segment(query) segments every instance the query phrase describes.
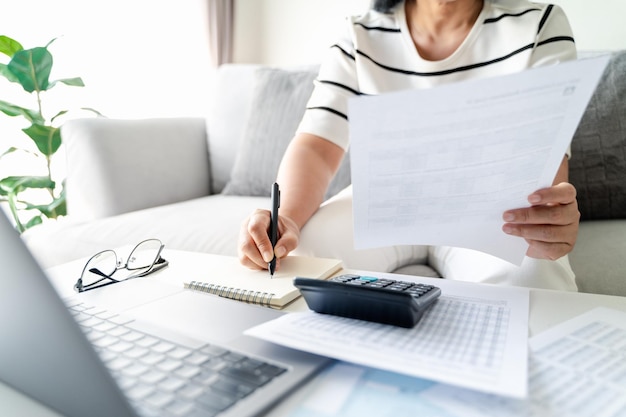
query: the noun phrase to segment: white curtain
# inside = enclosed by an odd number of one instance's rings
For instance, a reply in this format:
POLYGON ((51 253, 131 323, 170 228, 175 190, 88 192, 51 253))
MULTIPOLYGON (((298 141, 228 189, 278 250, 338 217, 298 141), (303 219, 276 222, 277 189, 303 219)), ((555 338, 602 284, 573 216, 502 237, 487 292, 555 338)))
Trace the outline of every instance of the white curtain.
POLYGON ((218 67, 222 64, 232 62, 233 50, 234 0, 208 0, 208 11, 209 43, 210 47, 211 63, 214 68, 218 67))

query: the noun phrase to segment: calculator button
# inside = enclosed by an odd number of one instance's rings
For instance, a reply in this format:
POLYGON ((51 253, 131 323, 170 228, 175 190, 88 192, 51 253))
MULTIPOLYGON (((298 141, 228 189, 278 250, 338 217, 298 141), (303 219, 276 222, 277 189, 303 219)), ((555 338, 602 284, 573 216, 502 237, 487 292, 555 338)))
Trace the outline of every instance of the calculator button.
POLYGON ((359 279, 359 280, 369 282, 374 282, 378 280, 378 278, 367 276, 361 276, 359 279))

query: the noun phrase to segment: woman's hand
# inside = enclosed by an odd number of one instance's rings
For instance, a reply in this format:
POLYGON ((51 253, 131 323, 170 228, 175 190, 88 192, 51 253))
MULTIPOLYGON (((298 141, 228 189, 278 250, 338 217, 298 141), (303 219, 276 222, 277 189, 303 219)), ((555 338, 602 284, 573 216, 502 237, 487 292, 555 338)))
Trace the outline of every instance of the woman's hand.
POLYGON ((508 234, 523 237, 530 245, 526 255, 534 258, 555 260, 571 252, 577 239, 580 215, 576 198, 576 188, 571 184, 564 181, 554 186, 537 191, 529 196, 528 200, 532 205, 531 207, 511 210, 506 211, 503 215, 504 222, 503 231, 508 234))
POLYGON ((270 211, 267 210, 257 209, 243 222, 240 231, 238 249, 239 259, 242 265, 252 269, 268 269, 268 264, 273 258, 275 253, 277 260, 276 269, 280 269, 280 259, 285 257, 290 252, 296 248, 299 242, 300 234, 300 230, 294 221, 288 217, 283 215, 279 215, 278 227, 279 237, 273 249, 268 235, 268 231, 270 226, 270 211))

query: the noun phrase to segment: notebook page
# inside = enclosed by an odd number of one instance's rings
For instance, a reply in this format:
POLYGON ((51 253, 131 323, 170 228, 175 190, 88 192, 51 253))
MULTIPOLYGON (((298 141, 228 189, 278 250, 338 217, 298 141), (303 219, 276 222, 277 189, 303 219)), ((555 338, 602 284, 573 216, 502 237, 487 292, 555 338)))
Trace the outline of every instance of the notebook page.
POLYGON ((185 288, 202 291, 251 303, 267 305, 274 307, 282 307, 296 298, 300 295, 298 289, 293 286, 293 279, 297 276, 322 279, 326 279, 339 270, 342 266, 341 261, 335 259, 298 256, 289 256, 281 260, 279 268, 271 278, 267 270, 252 270, 242 265, 236 257, 220 257, 219 262, 214 262, 203 278, 184 282, 185 288))

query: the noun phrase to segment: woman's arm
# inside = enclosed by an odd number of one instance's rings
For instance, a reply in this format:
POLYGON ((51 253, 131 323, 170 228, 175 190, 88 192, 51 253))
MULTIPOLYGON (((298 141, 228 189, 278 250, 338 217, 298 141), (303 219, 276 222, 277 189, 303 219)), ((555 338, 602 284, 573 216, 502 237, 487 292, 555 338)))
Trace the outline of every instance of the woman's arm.
POLYGON ((258 209, 244 221, 241 228, 238 248, 240 261, 244 265, 251 268, 267 268, 267 264, 273 257, 275 252, 278 261, 297 247, 301 229, 320 206, 329 184, 338 169, 344 155, 344 150, 336 144, 315 135, 301 133, 294 138, 287 149, 280 166, 277 179, 281 189, 281 200, 279 212, 279 238, 273 251, 267 232, 270 222, 270 211, 258 209))

